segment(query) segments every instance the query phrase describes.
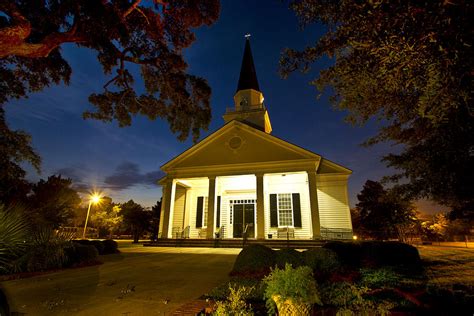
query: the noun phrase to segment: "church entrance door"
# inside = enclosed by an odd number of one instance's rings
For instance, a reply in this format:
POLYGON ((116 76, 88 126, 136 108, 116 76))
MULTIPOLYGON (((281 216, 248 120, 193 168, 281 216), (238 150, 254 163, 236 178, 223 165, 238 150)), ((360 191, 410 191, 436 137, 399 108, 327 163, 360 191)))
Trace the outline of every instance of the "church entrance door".
POLYGON ((233 204, 233 238, 243 238, 243 234, 246 228, 248 238, 255 238, 255 204, 246 203, 248 204, 233 204))

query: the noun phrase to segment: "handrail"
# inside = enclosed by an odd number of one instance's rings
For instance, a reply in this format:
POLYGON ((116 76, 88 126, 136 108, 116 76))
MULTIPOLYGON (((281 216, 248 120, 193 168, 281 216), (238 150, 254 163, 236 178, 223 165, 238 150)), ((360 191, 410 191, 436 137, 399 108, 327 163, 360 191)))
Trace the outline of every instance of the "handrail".
POLYGON ((244 248, 247 242, 248 236, 247 238, 247 233, 248 227, 252 224, 248 223, 247 223, 245 227, 242 235, 243 237, 243 246, 244 248))

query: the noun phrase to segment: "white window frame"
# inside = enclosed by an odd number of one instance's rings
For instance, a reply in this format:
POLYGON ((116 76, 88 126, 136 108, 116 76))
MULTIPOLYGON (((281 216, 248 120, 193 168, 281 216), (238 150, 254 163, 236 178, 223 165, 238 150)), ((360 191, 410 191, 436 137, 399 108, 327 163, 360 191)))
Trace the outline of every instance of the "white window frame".
POLYGON ((202 228, 207 228, 208 210, 208 198, 207 196, 203 196, 203 209, 201 210, 202 212, 202 228))
MULTIPOLYGON (((288 227, 290 228, 294 228, 294 219, 293 200, 293 194, 291 193, 277 193, 277 212, 278 224, 278 228, 284 228, 288 227), (281 225, 280 222, 280 195, 284 195, 282 194, 289 195, 290 207, 291 225, 281 225)), ((288 209, 283 210, 286 211, 288 211, 288 209)))

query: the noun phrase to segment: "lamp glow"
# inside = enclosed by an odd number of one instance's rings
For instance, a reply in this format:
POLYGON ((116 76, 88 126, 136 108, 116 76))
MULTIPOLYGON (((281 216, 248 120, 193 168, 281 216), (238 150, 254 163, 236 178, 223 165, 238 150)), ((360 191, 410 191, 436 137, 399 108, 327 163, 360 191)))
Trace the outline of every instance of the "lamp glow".
POLYGON ((358 238, 355 234, 353 237, 354 240, 357 240, 358 238))
POLYGON ((86 236, 86 232, 90 211, 92 204, 96 204, 100 203, 101 197, 98 193, 93 193, 90 197, 88 209, 85 223, 82 237, 84 240, 86 236))

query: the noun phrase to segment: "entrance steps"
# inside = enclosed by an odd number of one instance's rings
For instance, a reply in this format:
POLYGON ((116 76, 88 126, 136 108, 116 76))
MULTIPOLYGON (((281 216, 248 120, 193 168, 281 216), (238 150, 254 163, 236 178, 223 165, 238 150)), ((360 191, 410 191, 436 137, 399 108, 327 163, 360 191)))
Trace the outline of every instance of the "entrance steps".
MULTIPOLYGON (((153 242, 144 243, 144 246, 149 247, 196 247, 219 248, 243 248, 243 239, 160 239, 153 242)), ((284 239, 268 239, 264 240, 248 239, 244 245, 261 244, 273 248, 287 248, 306 249, 324 246, 325 241, 313 240, 298 240, 292 239, 288 240, 284 239)))

